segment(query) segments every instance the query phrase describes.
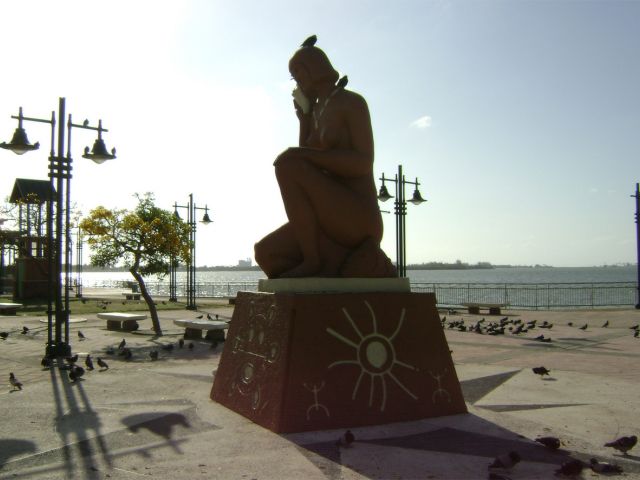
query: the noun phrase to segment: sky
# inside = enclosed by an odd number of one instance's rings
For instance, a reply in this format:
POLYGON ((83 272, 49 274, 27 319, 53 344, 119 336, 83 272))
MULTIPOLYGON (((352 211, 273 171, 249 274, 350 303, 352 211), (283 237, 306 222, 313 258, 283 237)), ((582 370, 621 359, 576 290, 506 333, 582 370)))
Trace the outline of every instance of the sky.
MULTIPOLYGON (((523 265, 584 266, 636 262, 635 185, 640 179, 640 1, 354 0, 293 1, 289 0, 77 1, 24 0, 4 3, 0 24, 3 71, 0 99, 0 141, 9 141, 18 121, 11 119, 22 105, 25 116, 49 118, 63 96, 74 123, 103 121, 107 148, 117 148, 117 159, 98 165, 81 157, 85 146, 92 146, 95 132, 73 129, 71 151, 73 160, 72 200, 85 215, 94 207, 130 208, 135 205, 134 193, 154 192, 157 204, 172 211, 174 202, 185 205, 192 193, 197 207, 208 207, 213 223, 197 227, 196 265, 232 265, 253 255, 253 243, 287 221, 271 163, 280 152, 297 143, 297 123, 292 104, 288 60, 303 40, 313 33, 339 73, 349 77, 348 88, 362 94, 369 104, 375 140, 375 176, 393 177, 401 163, 407 180, 418 179, 425 204, 406 207, 407 263, 435 261, 523 265)), ((50 132, 48 125, 34 122, 24 124, 31 142, 40 141, 41 150, 20 156, 0 149, 0 197, 9 197, 15 178, 46 179, 50 132)), ((384 213, 385 231, 382 247, 395 261, 395 218, 384 213)), ((412 196, 413 186, 407 185, 406 197, 412 196)), ((391 201, 380 206, 393 212, 391 201)))

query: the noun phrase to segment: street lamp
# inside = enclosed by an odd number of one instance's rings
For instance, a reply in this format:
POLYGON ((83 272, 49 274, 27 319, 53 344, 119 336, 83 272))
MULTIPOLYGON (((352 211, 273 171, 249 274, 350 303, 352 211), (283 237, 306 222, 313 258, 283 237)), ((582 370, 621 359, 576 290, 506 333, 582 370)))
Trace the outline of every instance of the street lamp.
MULTIPOLYGON (((189 201, 187 205, 179 205, 174 202, 174 215, 179 218, 178 208, 184 208, 188 210, 187 223, 190 227, 190 259, 187 268, 188 275, 187 278, 187 302, 186 309, 193 310, 197 309, 195 300, 196 294, 196 225, 197 223, 195 219, 196 210, 202 210, 205 212, 201 221, 205 225, 212 223, 208 213, 208 207, 197 207, 193 201, 193 194, 189 194, 189 201)), ((176 273, 177 263, 173 257, 170 261, 170 290, 169 301, 177 301, 176 288, 176 273)))
POLYGON ((50 357, 67 356, 71 354, 71 348, 69 344, 69 301, 70 265, 70 183, 73 160, 70 153, 72 127, 98 131, 98 138, 95 142, 92 150, 85 148, 83 157, 99 163, 116 158, 114 148, 109 154, 102 138, 102 132, 107 132, 100 120, 97 127, 90 126, 87 119, 81 124, 73 124, 71 114, 68 115, 66 138, 66 155, 65 151, 65 131, 63 122, 65 117, 65 98, 59 97, 58 118, 60 122, 57 129, 57 153, 55 148, 56 126, 56 115, 53 111, 49 120, 24 116, 20 106, 18 116, 10 117, 18 120, 18 127, 9 143, 0 143, 0 148, 8 149, 19 155, 39 149, 39 142, 30 144, 23 126, 24 121, 47 123, 51 125, 51 148, 49 158, 49 176, 52 189, 56 191, 55 236, 53 226, 53 203, 48 201, 47 222, 48 294, 48 336, 46 350, 46 355, 50 357), (63 300, 61 275, 63 271, 63 236, 65 249, 64 260, 65 283, 63 300), (66 212, 63 226, 63 202, 65 202, 66 212), (55 324, 54 317, 53 303, 55 303, 55 324))
POLYGON ((635 215, 636 231, 637 255, 637 302, 635 306, 636 309, 640 309, 640 222, 640 184, 636 182, 636 190, 634 195, 631 195, 631 197, 635 197, 636 201, 636 211, 635 215))
POLYGON ((384 202, 394 197, 389 193, 384 181, 393 182, 395 187, 396 199, 394 203, 395 207, 396 225, 396 266, 399 277, 406 277, 406 223, 405 219, 406 215, 405 184, 415 185, 415 189, 412 198, 408 201, 416 205, 418 205, 426 201, 422 196, 418 188, 419 184, 418 179, 414 182, 405 180, 401 164, 399 165, 397 174, 394 179, 386 178, 383 173, 381 178, 382 184, 379 191, 378 198, 380 201, 384 202))

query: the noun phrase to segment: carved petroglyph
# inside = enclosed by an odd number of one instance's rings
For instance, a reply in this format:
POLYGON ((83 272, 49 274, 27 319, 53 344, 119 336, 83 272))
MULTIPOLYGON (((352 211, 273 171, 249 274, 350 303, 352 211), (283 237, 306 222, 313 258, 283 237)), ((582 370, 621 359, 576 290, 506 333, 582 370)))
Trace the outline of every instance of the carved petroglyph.
POLYGON ((436 398, 438 397, 447 399, 448 403, 451 403, 451 396, 447 390, 442 387, 442 379, 446 374, 448 369, 446 369, 441 373, 437 374, 437 375, 430 371, 430 375, 435 379, 437 383, 437 387, 434 391, 432 395, 432 403, 436 404, 436 398))
POLYGON ((310 420, 310 413, 312 410, 316 411, 323 410, 328 418, 330 415, 328 408, 324 404, 319 403, 318 398, 318 392, 324 388, 325 382, 323 381, 319 387, 315 385, 310 386, 305 383, 302 385, 313 394, 314 399, 314 403, 309 406, 306 412, 306 416, 307 420, 310 420))
POLYGON ((372 408, 374 401, 376 378, 381 387, 380 411, 385 411, 387 400, 387 379, 393 380, 407 395, 417 401, 417 397, 393 374, 393 369, 397 366, 410 370, 417 371, 416 367, 401 361, 397 357, 393 343, 394 339, 402 327, 407 309, 402 309, 398 323, 392 336, 386 337, 378 331, 376 315, 369 303, 365 301, 365 305, 371 314, 371 333, 363 334, 353 320, 346 308, 341 309, 358 338, 355 342, 331 328, 325 329, 328 333, 355 350, 356 358, 335 361, 328 366, 329 369, 341 365, 357 365, 361 370, 352 392, 352 400, 356 399, 362 380, 365 376, 369 378, 369 393, 368 406, 372 408))
POLYGON ((246 324, 234 338, 231 347, 232 355, 243 355, 244 361, 236 372, 235 379, 231 382, 228 396, 230 397, 237 393, 250 399, 251 407, 254 411, 265 408, 266 402, 261 406, 263 375, 269 366, 279 361, 281 348, 278 340, 270 340, 270 333, 278 324, 277 318, 278 314, 277 307, 273 304, 267 306, 263 303, 251 301, 248 308, 248 319, 246 324))

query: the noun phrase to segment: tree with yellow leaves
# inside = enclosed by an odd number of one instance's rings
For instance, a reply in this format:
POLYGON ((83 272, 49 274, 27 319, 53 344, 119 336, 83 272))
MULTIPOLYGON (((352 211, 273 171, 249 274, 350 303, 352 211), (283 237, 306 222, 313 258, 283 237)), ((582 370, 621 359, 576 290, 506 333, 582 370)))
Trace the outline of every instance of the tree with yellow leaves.
POLYGON ((96 266, 111 267, 121 264, 125 265, 138 283, 142 295, 148 306, 154 330, 157 335, 163 335, 159 321, 156 306, 146 287, 143 276, 148 275, 164 275, 168 273, 171 257, 188 264, 190 254, 189 225, 173 214, 156 206, 152 194, 148 193, 144 195, 135 194, 139 202, 134 210, 110 209, 100 206, 92 210, 88 216, 81 221, 80 227, 88 235, 88 242, 92 250, 91 264, 96 266))

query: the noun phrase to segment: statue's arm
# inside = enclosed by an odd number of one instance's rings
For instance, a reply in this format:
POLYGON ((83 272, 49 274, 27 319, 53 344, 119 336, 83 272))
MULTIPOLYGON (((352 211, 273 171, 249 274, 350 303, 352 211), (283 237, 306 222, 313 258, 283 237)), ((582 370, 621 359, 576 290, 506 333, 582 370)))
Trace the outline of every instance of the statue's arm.
MULTIPOLYGON (((344 119, 348 129, 352 147, 348 149, 335 149, 323 150, 303 147, 289 149, 280 155, 302 157, 315 165, 331 173, 345 177, 357 177, 366 175, 371 173, 373 167, 374 149, 372 129, 368 108, 365 100, 358 95, 354 95, 344 107, 344 119)), ((301 125, 301 141, 302 137, 302 123, 301 125)), ((302 140, 301 145, 305 145, 302 140)))

